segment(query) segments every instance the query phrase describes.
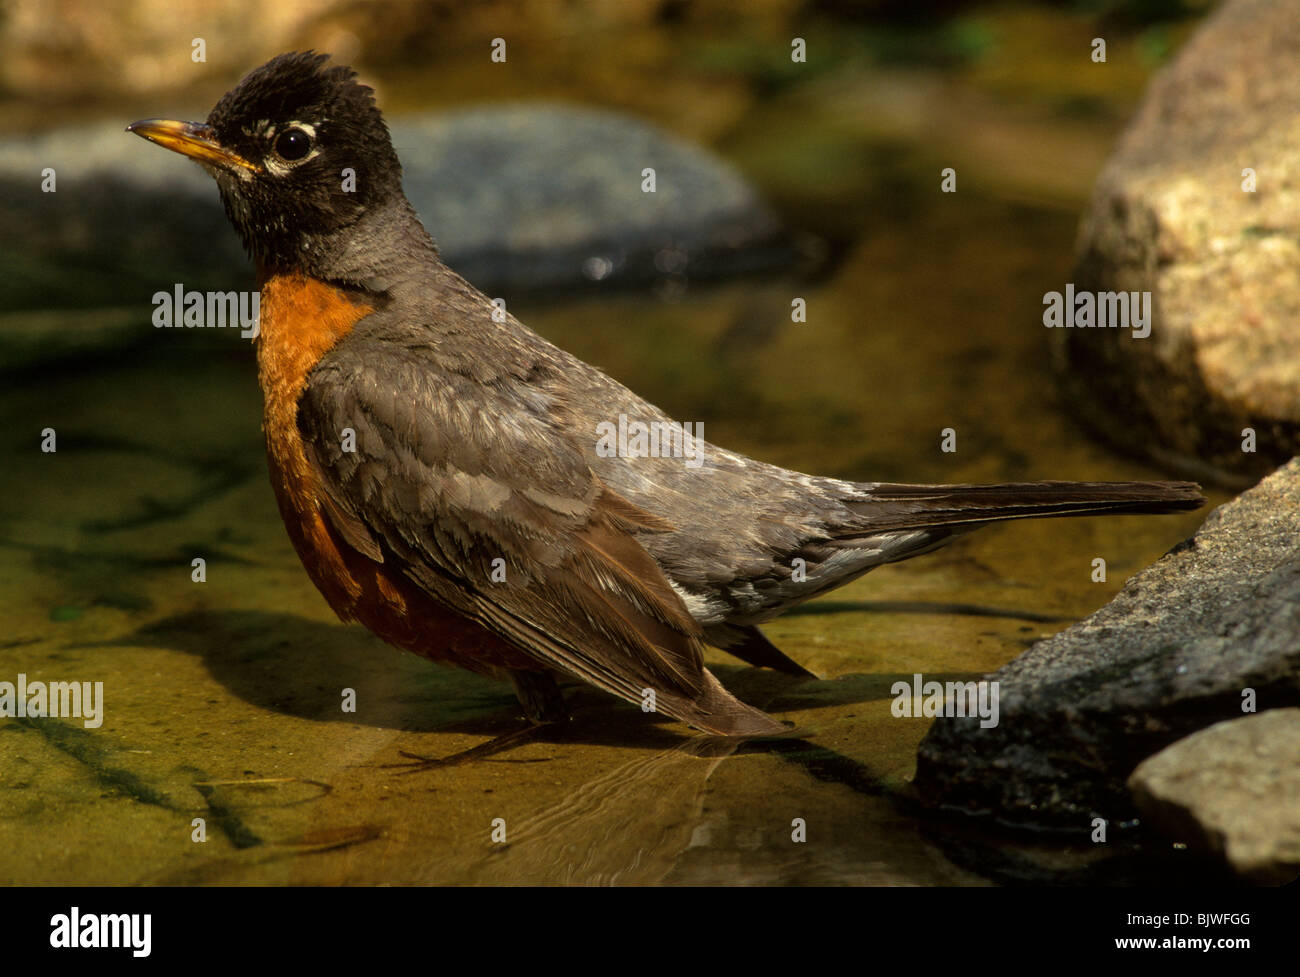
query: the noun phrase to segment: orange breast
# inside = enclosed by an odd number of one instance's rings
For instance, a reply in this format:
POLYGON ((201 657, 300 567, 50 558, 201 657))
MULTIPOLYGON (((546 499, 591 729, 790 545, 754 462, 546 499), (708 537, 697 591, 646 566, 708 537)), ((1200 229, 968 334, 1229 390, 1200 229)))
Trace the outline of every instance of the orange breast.
POLYGON ((319 501, 323 493, 304 451, 297 420, 298 405, 309 372, 322 357, 374 309, 335 287, 297 274, 269 277, 262 285, 257 353, 259 378, 264 398, 264 427, 271 480, 285 526, 310 578, 342 620, 358 620, 388 642, 428 657, 494 675, 502 668, 537 669, 536 663, 489 631, 443 607, 409 582, 398 568, 374 562, 348 545, 327 521, 319 501))

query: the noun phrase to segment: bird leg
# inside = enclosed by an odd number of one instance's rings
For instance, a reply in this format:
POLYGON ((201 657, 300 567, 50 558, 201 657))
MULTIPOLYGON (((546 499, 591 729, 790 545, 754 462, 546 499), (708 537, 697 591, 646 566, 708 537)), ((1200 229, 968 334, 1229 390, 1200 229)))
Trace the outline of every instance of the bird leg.
POLYGON ((570 716, 563 694, 553 675, 548 672, 527 671, 511 669, 510 675, 518 700, 524 711, 526 717, 533 725, 539 725, 568 722, 570 716))
POLYGON ((549 725, 567 722, 570 717, 562 692, 551 673, 516 670, 510 670, 510 677, 529 724, 526 728, 498 736, 482 744, 446 757, 427 757, 399 750, 400 755, 413 762, 405 764, 391 764, 386 766, 403 768, 405 773, 458 765, 483 759, 507 751, 531 739, 549 725))

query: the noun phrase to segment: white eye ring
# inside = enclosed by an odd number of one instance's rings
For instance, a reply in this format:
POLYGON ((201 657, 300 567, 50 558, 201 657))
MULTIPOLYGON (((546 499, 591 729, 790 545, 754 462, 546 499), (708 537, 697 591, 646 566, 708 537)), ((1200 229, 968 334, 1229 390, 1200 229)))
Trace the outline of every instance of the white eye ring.
POLYGON ((279 176, 315 157, 320 151, 316 141, 316 129, 311 124, 294 121, 276 129, 271 141, 271 152, 265 158, 266 168, 279 176), (308 151, 300 158, 289 158, 283 155, 279 144, 285 135, 296 130, 304 134, 308 140, 308 151))

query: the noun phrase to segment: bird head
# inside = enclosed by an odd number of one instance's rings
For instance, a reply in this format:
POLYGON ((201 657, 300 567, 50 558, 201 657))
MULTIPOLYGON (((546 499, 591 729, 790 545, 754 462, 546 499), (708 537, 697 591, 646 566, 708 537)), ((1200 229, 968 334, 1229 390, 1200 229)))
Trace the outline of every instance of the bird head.
POLYGON ((262 271, 293 270, 311 262, 313 253, 338 254, 346 230, 401 196, 401 168, 372 89, 357 82, 353 69, 328 65, 328 56, 309 51, 283 54, 250 72, 217 103, 205 123, 152 119, 134 122, 126 130, 197 161, 215 178, 226 213, 262 271))

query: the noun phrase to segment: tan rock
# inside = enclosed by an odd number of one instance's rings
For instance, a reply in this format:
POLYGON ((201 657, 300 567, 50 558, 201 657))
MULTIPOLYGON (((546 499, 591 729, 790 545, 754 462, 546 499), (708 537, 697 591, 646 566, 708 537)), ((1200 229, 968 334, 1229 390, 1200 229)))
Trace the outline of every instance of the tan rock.
POLYGON ((1300 451, 1300 223, 1300 76, 1290 68, 1300 44, 1300 6, 1286 0, 1227 0, 1187 44, 1174 63, 1153 81, 1144 103, 1098 181, 1080 233, 1075 289, 1151 291, 1155 319, 1150 337, 1137 340, 1125 329, 1054 329, 1052 334, 1058 366, 1083 418, 1102 435, 1128 449, 1228 483, 1248 482, 1300 451), (1242 451, 1243 428, 1256 431, 1257 452, 1242 451))
POLYGON ((1166 835, 1225 862, 1241 877, 1260 884, 1284 885, 1300 876, 1300 707, 1268 711, 1218 723, 1174 743, 1137 766, 1127 783, 1137 806, 1145 818, 1166 835))

